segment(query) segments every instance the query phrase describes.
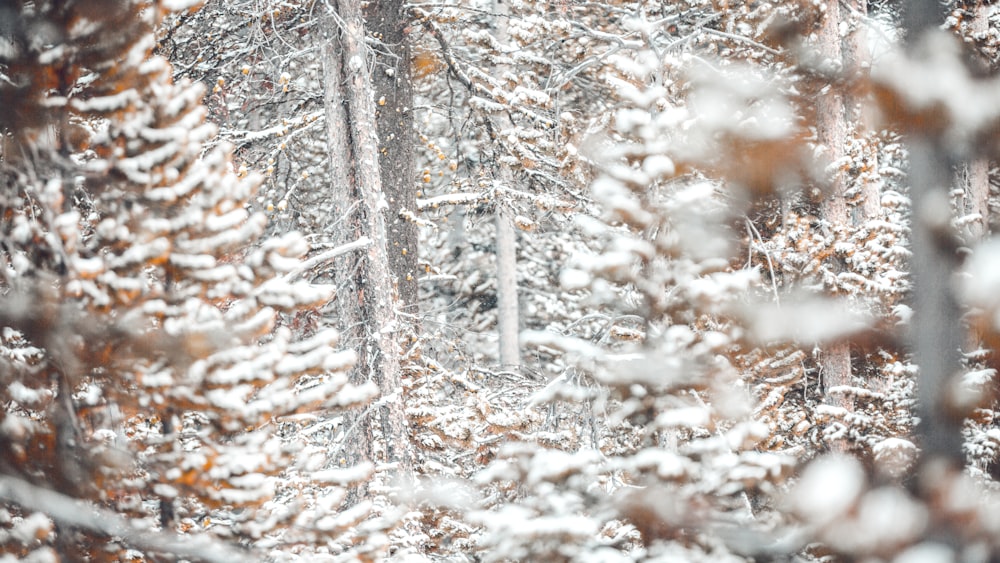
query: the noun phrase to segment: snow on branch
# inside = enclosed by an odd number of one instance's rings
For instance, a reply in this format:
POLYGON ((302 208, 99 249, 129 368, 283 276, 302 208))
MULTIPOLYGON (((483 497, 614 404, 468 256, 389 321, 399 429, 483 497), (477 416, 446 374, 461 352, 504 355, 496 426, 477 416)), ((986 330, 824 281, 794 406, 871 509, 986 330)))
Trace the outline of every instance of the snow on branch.
POLYGON ((475 203, 479 202, 483 197, 481 193, 465 192, 460 193, 451 193, 429 198, 417 198, 416 203, 417 211, 423 211, 430 208, 436 208, 442 205, 459 205, 475 203))
POLYGON ((78 528, 120 539, 126 544, 140 549, 170 554, 179 558, 207 562, 230 563, 234 561, 255 561, 248 552, 205 538, 178 535, 162 531, 142 530, 114 512, 13 477, 0 476, 0 498, 19 505, 29 510, 44 513, 60 524, 78 528))
POLYGON ((345 254, 370 246, 373 241, 368 237, 361 237, 355 241, 320 253, 304 261, 296 267, 288 272, 284 276, 284 280, 290 280, 318 266, 345 254))

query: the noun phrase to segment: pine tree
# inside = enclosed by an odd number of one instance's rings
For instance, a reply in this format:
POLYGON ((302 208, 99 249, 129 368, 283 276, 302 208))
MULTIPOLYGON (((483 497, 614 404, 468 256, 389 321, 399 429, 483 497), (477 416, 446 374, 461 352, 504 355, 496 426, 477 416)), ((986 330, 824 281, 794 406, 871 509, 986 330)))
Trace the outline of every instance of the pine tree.
MULTIPOLYGON (((262 240, 266 219, 245 209, 259 181, 234 172, 228 146, 204 149, 215 133, 200 102, 203 89, 186 82, 173 83, 169 63, 151 54, 155 43, 152 32, 165 6, 141 1, 116 3, 18 4, 3 7, 16 24, 2 39, 12 44, 0 62, 5 79, 0 91, 12 110, 4 120, 3 182, 4 333, 2 465, 6 552, 23 555, 36 548, 74 559, 154 558, 159 553, 204 560, 231 560, 239 554, 206 541, 179 541, 174 531, 254 539, 282 537, 282 528, 314 524, 270 501, 280 492, 277 478, 296 452, 305 452, 301 439, 286 441, 275 431, 284 416, 310 411, 318 405, 333 408, 355 406, 373 395, 370 387, 349 385, 345 372, 354 362, 353 352, 335 352, 336 331, 320 326, 305 338, 294 337, 286 319, 324 304, 333 295, 330 288, 299 281, 308 244, 296 233, 262 240), (79 517, 79 510, 97 510, 94 520, 79 517)), ((303 457, 296 473, 310 482, 315 463, 303 457)), ((348 485, 365 476, 363 470, 352 477, 327 477, 335 485, 348 485)), ((323 536, 330 537, 341 528, 327 525, 323 536)))

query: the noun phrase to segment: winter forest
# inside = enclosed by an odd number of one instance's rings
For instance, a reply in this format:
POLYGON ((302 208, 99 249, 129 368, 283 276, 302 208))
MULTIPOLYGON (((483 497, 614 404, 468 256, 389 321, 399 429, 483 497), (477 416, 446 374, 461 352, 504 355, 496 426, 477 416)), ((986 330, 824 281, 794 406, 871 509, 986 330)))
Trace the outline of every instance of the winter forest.
POLYGON ((1000 208, 1000 8, 990 0, 0 0, 0 562, 669 561, 983 562, 1000 560, 1000 244, 1000 208))

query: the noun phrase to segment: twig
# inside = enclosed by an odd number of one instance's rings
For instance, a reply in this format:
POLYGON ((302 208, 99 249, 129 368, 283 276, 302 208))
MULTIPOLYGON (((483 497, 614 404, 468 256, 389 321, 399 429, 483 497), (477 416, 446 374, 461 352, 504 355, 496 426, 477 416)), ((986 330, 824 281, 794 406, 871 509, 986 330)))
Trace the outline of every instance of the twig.
POLYGON ((700 31, 736 41, 742 42, 774 55, 780 55, 782 52, 762 44, 747 37, 718 30, 712 28, 704 27, 700 31))
POLYGON ((373 241, 368 237, 362 237, 357 240, 320 253, 304 261, 297 267, 284 275, 285 280, 290 280, 319 265, 330 261, 340 256, 371 245, 373 241))
POLYGON ((746 222, 750 236, 750 252, 753 248, 753 238, 755 235, 760 242, 760 251, 765 257, 767 261, 771 280, 772 289, 774 293, 776 305, 780 307, 780 300, 778 291, 773 263, 769 252, 764 245, 763 239, 759 232, 752 223, 749 218, 746 218, 746 222))

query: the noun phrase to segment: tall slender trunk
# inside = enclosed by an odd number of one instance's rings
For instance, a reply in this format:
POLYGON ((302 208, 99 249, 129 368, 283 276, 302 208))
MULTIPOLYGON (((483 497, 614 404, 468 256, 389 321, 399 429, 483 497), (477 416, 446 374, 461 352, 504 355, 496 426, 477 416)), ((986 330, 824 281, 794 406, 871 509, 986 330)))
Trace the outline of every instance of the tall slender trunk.
POLYGON ((966 244, 972 244, 981 240, 989 235, 989 208, 988 204, 990 187, 989 180, 990 163, 988 159, 980 157, 967 161, 959 166, 957 172, 957 184, 961 190, 959 210, 962 228, 960 233, 966 244))
MULTIPOLYGON (((519 334, 519 309, 517 285, 516 232, 510 216, 499 209, 496 214, 496 246, 497 288, 499 359, 501 365, 508 368, 515 368, 520 365, 519 334)), ((505 45, 508 38, 507 25, 510 12, 507 0, 494 0, 494 7, 496 18, 496 38, 501 45, 505 45)), ((513 172, 506 164, 497 163, 499 179, 504 188, 513 188, 514 176, 513 172)), ((498 68, 498 74, 502 74, 504 68, 498 68)))
MULTIPOLYGON (((909 154, 909 177, 913 210, 911 267, 913 320, 911 327, 910 341, 919 371, 917 412, 917 432, 921 445, 917 479, 913 483, 916 493, 932 506, 939 506, 939 500, 954 491, 954 481, 964 466, 962 427, 964 410, 954 404, 956 384, 955 379, 960 367, 961 313, 952 291, 952 278, 959 266, 956 238, 949 216, 939 212, 949 206, 949 189, 952 160, 941 138, 925 131, 910 131, 906 137, 909 154)), ((904 23, 910 55, 919 58, 923 40, 931 33, 941 33, 937 28, 943 19, 942 8, 938 0, 910 0, 904 12, 904 23)), ((929 524, 934 536, 946 543, 958 542, 961 533, 946 516, 929 524)), ((938 516, 944 510, 936 510, 931 516, 938 516)))
MULTIPOLYGON (((854 29, 844 44, 845 52, 846 75, 851 82, 864 81, 872 60, 871 56, 868 22, 855 21, 854 29)), ((857 227, 872 219, 878 218, 881 213, 881 195, 879 189, 880 183, 866 173, 860 179, 861 195, 851 214, 853 225, 857 227)), ((872 112, 865 109, 870 106, 870 100, 849 95, 845 100, 848 119, 856 124, 858 136, 868 135, 875 125, 872 112)), ((868 0, 853 0, 852 9, 856 14, 856 20, 868 17, 868 0)), ((870 159, 869 170, 878 170, 878 155, 874 150, 865 157, 870 159)))
MULTIPOLYGON (((838 163, 843 159, 847 130, 843 89, 833 87, 819 97, 816 104, 817 118, 816 122, 818 143, 824 147, 830 163, 838 163)), ((852 380, 850 343, 837 341, 822 348, 820 359, 824 387, 828 389, 839 386, 851 385, 852 380)), ((848 204, 844 196, 846 184, 844 174, 839 170, 835 170, 826 194, 821 203, 821 215, 828 225, 832 235, 849 227, 851 220, 848 204)), ((826 9, 819 35, 819 47, 823 58, 838 63, 844 62, 840 32, 841 18, 839 0, 826 0, 826 9)), ((853 410, 853 401, 845 394, 828 394, 826 401, 849 410, 853 410)), ((830 264, 836 273, 841 268, 841 263, 830 264)))
POLYGON ((519 334, 519 318, 516 270, 516 233, 510 217, 502 211, 496 213, 497 283, 498 328, 499 338, 499 363, 506 368, 515 368, 520 365, 519 334))
MULTIPOLYGON (((990 188, 989 180, 990 162, 988 158, 978 157, 967 161, 958 167, 958 187, 962 190, 959 209, 962 230, 961 234, 968 245, 985 238, 990 232, 988 203, 990 188)), ((981 0, 972 9, 971 32, 976 39, 985 38, 989 32, 989 2, 981 0)), ((991 63, 979 54, 974 57, 974 62, 981 67, 979 71, 988 72, 991 63)))
POLYGON ((378 147, 382 186, 388 207, 387 214, 387 245, 390 269, 398 297, 398 309, 415 315, 418 311, 418 231, 415 223, 406 218, 408 212, 416 212, 416 199, 414 181, 413 96, 410 62, 410 42, 407 32, 408 21, 404 0, 373 0, 367 5, 365 18, 372 36, 381 42, 375 52, 375 63, 372 80, 376 102, 376 114, 379 143, 378 147))
MULTIPOLYGON (((990 162, 987 158, 979 157, 959 165, 956 174, 956 185, 961 191, 958 208, 959 217, 962 227, 959 233, 964 243, 970 246, 986 238, 989 234, 989 207, 988 203, 990 186, 989 179, 990 162)), ((983 336, 980 330, 973 326, 968 326, 965 331, 962 349, 967 353, 973 353, 981 348, 983 336)))
POLYGON ((366 251, 334 263, 330 273, 338 288, 336 303, 346 345, 358 351, 359 361, 351 375, 354 383, 371 382, 377 386, 380 396, 370 408, 354 413, 344 425, 344 462, 349 463, 365 460, 397 464, 401 471, 406 471, 410 464, 405 415, 402 404, 400 357, 392 278, 389 267, 388 234, 379 158, 374 94, 370 68, 370 57, 365 45, 365 29, 359 3, 352 0, 332 2, 335 12, 326 16, 327 37, 323 46, 324 96, 331 176, 330 195, 340 228, 330 231, 338 245, 366 236, 372 240, 366 251))

